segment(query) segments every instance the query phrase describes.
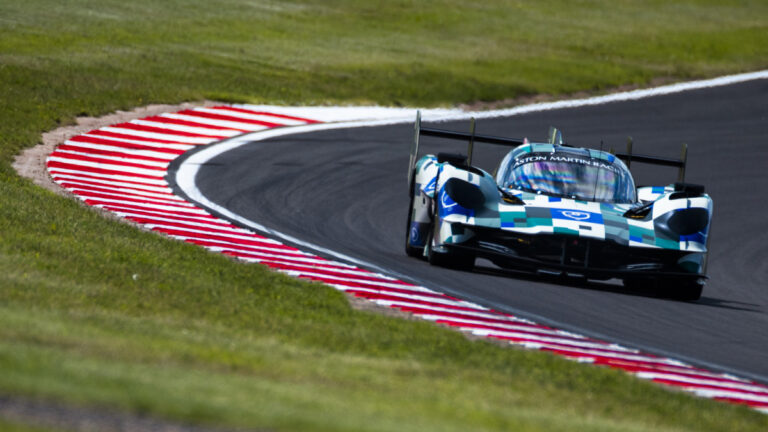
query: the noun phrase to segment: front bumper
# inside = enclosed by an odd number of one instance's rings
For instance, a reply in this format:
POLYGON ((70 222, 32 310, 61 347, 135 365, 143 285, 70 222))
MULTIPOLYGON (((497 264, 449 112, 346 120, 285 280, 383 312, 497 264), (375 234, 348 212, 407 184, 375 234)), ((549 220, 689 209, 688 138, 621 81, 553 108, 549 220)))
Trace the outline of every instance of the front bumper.
POLYGON ((664 249, 632 247, 605 240, 588 239, 562 234, 547 234, 527 235, 491 228, 479 227, 453 223, 451 228, 454 233, 467 240, 457 243, 444 243, 443 246, 449 249, 470 253, 478 257, 488 259, 500 267, 526 270, 541 273, 580 276, 595 279, 654 277, 662 277, 668 280, 695 281, 702 285, 708 280, 703 271, 704 254, 664 249))

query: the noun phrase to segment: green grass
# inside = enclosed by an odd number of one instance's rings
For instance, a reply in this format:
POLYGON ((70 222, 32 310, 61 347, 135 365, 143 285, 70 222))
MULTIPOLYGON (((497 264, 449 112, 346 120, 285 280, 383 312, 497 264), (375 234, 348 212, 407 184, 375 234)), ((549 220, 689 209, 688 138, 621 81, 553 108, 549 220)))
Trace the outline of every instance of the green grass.
MULTIPOLYGON (((507 1, 362 2, 346 1, 76 1, 31 1, 0 1, 0 394, 52 399, 78 405, 109 407, 197 423, 288 430, 767 430, 768 417, 753 411, 664 390, 614 371, 586 367, 540 353, 505 349, 420 322, 409 322, 353 311, 341 294, 323 286, 299 282, 119 224, 19 178, 9 165, 14 154, 38 142, 42 132, 70 122, 79 114, 97 115, 152 103, 169 103, 206 98, 283 104, 374 103, 389 105, 445 105, 545 93, 600 91, 627 84, 643 85, 657 78, 679 80, 768 68, 768 6, 765 2, 507 1)), ((0 427, 26 429, 0 420, 0 427)))
POLYGON ((52 430, 52 429, 37 427, 21 423, 3 420, 4 419, 0 418, 0 430, 3 430, 5 432, 46 432, 52 430))

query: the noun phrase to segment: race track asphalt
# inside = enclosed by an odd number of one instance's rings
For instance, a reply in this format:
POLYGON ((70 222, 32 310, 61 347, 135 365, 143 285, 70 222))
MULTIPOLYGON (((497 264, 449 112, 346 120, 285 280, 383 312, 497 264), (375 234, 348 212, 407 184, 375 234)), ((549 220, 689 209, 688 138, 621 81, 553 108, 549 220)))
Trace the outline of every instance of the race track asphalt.
MULTIPOLYGON (((201 169, 195 182, 205 196, 235 213, 273 229, 387 269, 407 280, 499 310, 592 336, 768 383, 768 79, 740 84, 596 106, 542 112, 478 121, 477 133, 544 140, 549 125, 560 127, 569 143, 580 146, 624 149, 628 135, 634 138, 634 152, 677 157, 682 143, 689 143, 687 182, 704 184, 714 201, 714 216, 708 272, 711 278, 698 302, 679 302, 640 292, 626 292, 617 280, 577 286, 497 269, 488 262, 478 261, 478 268, 471 273, 431 267, 427 262, 406 257, 403 249, 408 201, 406 181, 409 145, 413 135, 412 124, 323 131, 282 137, 247 145, 213 159, 201 169)), ((639 184, 666 184, 676 180, 675 169, 637 165, 632 167, 639 184)), ((491 172, 506 150, 480 146, 476 148, 476 162, 491 172)), ((462 150, 464 145, 423 138, 424 151, 462 150)), ((441 128, 468 131, 468 122, 440 123, 441 128)))

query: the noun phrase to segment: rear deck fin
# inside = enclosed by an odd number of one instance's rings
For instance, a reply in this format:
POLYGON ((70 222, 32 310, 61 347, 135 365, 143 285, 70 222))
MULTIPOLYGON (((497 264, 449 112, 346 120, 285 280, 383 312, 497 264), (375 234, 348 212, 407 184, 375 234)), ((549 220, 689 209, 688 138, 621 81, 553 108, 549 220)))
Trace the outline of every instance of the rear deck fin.
POLYGON ((475 136, 476 124, 476 119, 472 116, 470 123, 470 136, 468 145, 467 156, 467 164, 470 165, 472 164, 473 152, 475 136))
POLYGON ((416 119, 414 125, 414 139, 410 151, 410 156, 408 172, 408 183, 411 194, 413 190, 412 184, 415 166, 417 159, 419 144, 419 140, 421 133, 421 111, 417 110, 416 119))
POLYGON ((682 165, 680 166, 678 176, 678 181, 682 183, 683 181, 684 183, 687 160, 688 145, 685 143, 682 144, 681 157, 682 165))

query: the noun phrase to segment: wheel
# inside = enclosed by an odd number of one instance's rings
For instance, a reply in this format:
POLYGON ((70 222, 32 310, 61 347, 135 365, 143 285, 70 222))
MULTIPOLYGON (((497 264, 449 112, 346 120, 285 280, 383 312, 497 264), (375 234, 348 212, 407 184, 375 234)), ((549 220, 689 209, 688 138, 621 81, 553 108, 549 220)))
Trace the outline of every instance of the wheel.
POLYGON ((682 301, 694 301, 700 299, 704 287, 696 281, 688 280, 674 279, 663 280, 648 278, 628 278, 623 280, 623 285, 628 289, 633 291, 653 293, 655 295, 682 301))
POLYGON ((412 194, 410 201, 407 220, 405 240, 405 250, 406 254, 410 257, 422 257, 424 252, 424 248, 411 246, 410 242, 411 236, 411 228, 413 216, 414 198, 412 194))
POLYGON ((663 288, 669 287, 665 294, 671 298, 682 301, 695 301, 700 299, 703 290, 703 286, 695 281, 672 281, 669 285, 662 283, 663 288))
POLYGON ((626 278, 622 280, 623 286, 629 290, 634 291, 642 291, 649 292, 655 289, 655 282, 648 278, 639 278, 633 277, 631 278, 626 278))
POLYGON ((474 268, 475 257, 471 254, 459 251, 439 252, 434 251, 430 246, 428 249, 428 262, 432 265, 459 270, 469 271, 474 268))
POLYGON ((437 214, 437 207, 438 203, 436 201, 435 209, 435 213, 433 217, 433 225, 427 240, 427 256, 428 262, 432 265, 460 270, 469 271, 474 268, 475 256, 466 252, 454 250, 449 250, 446 252, 438 252, 434 250, 434 236, 439 228, 436 223, 438 219, 437 214))

